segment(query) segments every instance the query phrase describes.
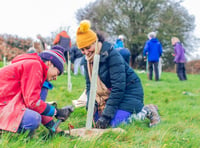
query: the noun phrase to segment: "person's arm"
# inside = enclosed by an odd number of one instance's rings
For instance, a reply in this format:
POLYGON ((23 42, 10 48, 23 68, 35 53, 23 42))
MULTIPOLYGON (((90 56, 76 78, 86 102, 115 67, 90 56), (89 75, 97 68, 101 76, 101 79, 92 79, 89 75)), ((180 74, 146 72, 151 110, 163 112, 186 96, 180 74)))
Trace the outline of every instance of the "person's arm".
POLYGON ((181 55, 181 51, 179 46, 177 45, 175 45, 174 49, 175 47, 175 57, 174 61, 176 62, 180 62, 179 61, 181 55))
POLYGON ((104 116, 111 119, 113 118, 115 114, 117 109, 118 109, 120 103, 123 98, 126 86, 126 80, 125 65, 123 60, 119 53, 115 50, 112 50, 110 53, 109 57, 107 62, 109 70, 109 77, 111 85, 111 92, 108 99, 106 103, 105 109, 103 111, 102 116, 104 116))
POLYGON ((146 41, 143 51, 143 55, 145 59, 148 53, 148 41, 146 41))
POLYGON ((40 63, 33 61, 35 62, 31 62, 23 64, 23 70, 21 73, 21 79, 20 84, 21 82, 21 87, 22 93, 26 107, 37 112, 41 114, 41 115, 52 116, 55 114, 55 107, 52 106, 46 103, 40 99, 40 96, 41 88, 43 84, 43 71, 42 67, 40 63))
POLYGON ((161 57, 162 56, 162 52, 163 52, 162 50, 162 46, 160 42, 159 49, 159 53, 160 51, 159 56, 161 57))
POLYGON ((69 45, 70 49, 72 47, 71 38, 69 37, 70 40, 69 45))
POLYGON ((111 92, 107 101, 101 117, 97 120, 96 125, 97 128, 101 128, 103 129, 107 128, 110 124, 110 122, 114 117, 121 101, 123 98, 126 85, 126 78, 125 69, 125 65, 122 58, 117 50, 113 50, 110 55, 109 58, 108 63, 109 73, 110 75, 108 79, 110 79, 111 87, 111 92))
POLYGON ((57 34, 53 42, 53 45, 55 45, 59 43, 60 39, 60 34, 57 34))

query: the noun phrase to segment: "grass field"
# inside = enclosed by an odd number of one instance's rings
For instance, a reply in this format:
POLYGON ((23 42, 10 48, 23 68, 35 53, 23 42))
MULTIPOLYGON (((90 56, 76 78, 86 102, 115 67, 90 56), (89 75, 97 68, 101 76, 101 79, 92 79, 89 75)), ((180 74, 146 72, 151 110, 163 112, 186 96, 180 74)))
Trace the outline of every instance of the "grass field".
MULTIPOLYGON (((200 147, 200 102, 199 98, 200 94, 200 90, 199 86, 200 82, 199 75, 188 75, 188 81, 179 81, 175 73, 163 73, 160 82, 147 80, 147 74, 137 72, 142 81, 145 95, 144 98, 146 104, 154 104, 158 105, 161 118, 161 123, 155 127, 151 128, 148 127, 149 121, 150 120, 138 121, 128 125, 121 125, 120 127, 126 131, 126 133, 119 133, 109 132, 104 134, 98 138, 92 138, 86 141, 80 138, 73 138, 55 135, 53 138, 46 138, 45 135, 49 132, 41 125, 35 134, 33 139, 30 140, 26 138, 26 135, 22 135, 10 133, 5 133, 0 136, 0 147, 4 148, 8 148, 12 147, 17 148, 30 148, 34 147, 55 148, 73 147, 78 148, 111 148, 109 147, 116 148, 116 147, 123 148, 130 148, 134 147, 141 148, 143 147, 148 148, 160 148, 158 147, 167 148, 193 148, 200 147)), ((57 79, 54 83, 53 81, 54 89, 49 92, 47 101, 56 100, 60 108, 66 105, 70 105, 72 100, 78 98, 82 93, 85 87, 85 80, 83 76, 72 76, 72 92, 68 92, 67 87, 67 74, 64 74, 57 79)), ((76 128, 85 127, 87 113, 84 107, 80 108, 76 108, 67 121, 61 124, 61 129, 68 129, 68 123, 72 124, 76 128)))

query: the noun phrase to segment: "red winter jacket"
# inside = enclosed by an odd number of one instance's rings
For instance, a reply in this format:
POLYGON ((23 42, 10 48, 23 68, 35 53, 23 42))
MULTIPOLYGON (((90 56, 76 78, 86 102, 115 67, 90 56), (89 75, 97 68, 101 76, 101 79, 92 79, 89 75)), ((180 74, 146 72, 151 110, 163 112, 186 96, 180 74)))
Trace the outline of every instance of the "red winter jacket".
POLYGON ((46 108, 47 104, 40 99, 40 94, 42 86, 45 80, 46 80, 48 68, 36 53, 31 54, 26 54, 20 55, 13 59, 12 64, 0 69, 0 129, 1 129, 13 132, 17 132, 18 128, 20 124, 26 108, 33 110, 41 114, 46 108))

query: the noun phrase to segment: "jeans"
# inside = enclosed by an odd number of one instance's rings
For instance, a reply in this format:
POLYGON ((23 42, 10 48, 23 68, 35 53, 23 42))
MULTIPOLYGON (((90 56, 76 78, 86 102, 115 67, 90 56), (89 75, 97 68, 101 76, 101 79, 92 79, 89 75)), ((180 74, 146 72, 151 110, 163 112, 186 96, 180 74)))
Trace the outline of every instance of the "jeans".
POLYGON ((80 71, 83 76, 84 74, 84 66, 82 65, 81 64, 82 57, 75 59, 74 64, 74 75, 77 75, 79 71, 79 67, 80 67, 80 71))
POLYGON ((158 81, 159 79, 159 75, 158 66, 158 62, 150 62, 149 60, 149 80, 152 80, 153 74, 153 68, 155 72, 155 80, 158 81), (154 69, 153 67, 154 65, 154 69))
MULTIPOLYGON (((39 113, 34 111, 27 108, 26 109, 24 115, 18 129, 18 132, 25 132, 27 130, 33 131, 38 128, 42 121, 42 117, 39 113)), ((40 95, 41 99, 41 100, 45 101, 48 93, 48 88, 44 87, 42 87, 40 95)))
POLYGON ((187 80, 185 69, 185 64, 183 63, 177 63, 176 68, 177 75, 180 81, 181 80, 182 81, 183 80, 187 80))
POLYGON ((23 117, 19 127, 18 130, 18 132, 25 132, 27 130, 33 131, 38 128, 41 123, 41 115, 38 113, 34 111, 27 108, 26 109, 26 110, 23 117))

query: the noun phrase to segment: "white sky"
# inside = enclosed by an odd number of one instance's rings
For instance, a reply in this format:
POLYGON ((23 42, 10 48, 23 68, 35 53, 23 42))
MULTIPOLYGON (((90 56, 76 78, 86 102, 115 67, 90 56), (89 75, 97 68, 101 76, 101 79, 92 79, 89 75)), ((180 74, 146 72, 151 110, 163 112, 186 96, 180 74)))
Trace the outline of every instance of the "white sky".
MULTIPOLYGON (((67 26, 72 26, 74 33, 77 27, 75 13, 78 8, 82 8, 90 2, 95 0, 0 0, 0 34, 6 33, 8 34, 17 35, 20 37, 27 37, 36 38, 36 34, 40 34, 45 37, 50 36, 52 31, 53 32, 57 31, 60 27, 67 26)), ((188 10, 190 14, 194 14, 196 18, 196 27, 195 34, 200 36, 200 13, 198 4, 198 0, 186 0, 183 4, 188 10)))
POLYGON ((60 27, 73 26, 74 30, 75 31, 77 27, 77 21, 76 23, 75 13, 78 8, 82 8, 87 4, 95 0, 0 0, 0 34, 6 33, 9 34, 17 35, 20 37, 27 37, 36 38, 36 34, 40 34, 45 37, 52 35, 51 34, 51 32, 53 32, 57 31, 60 27))
POLYGON ((196 28, 194 32, 196 36, 200 37, 200 12, 199 8, 200 9, 198 4, 198 0, 183 0, 185 1, 181 4, 188 10, 189 14, 190 14, 195 16, 195 22, 196 28))

